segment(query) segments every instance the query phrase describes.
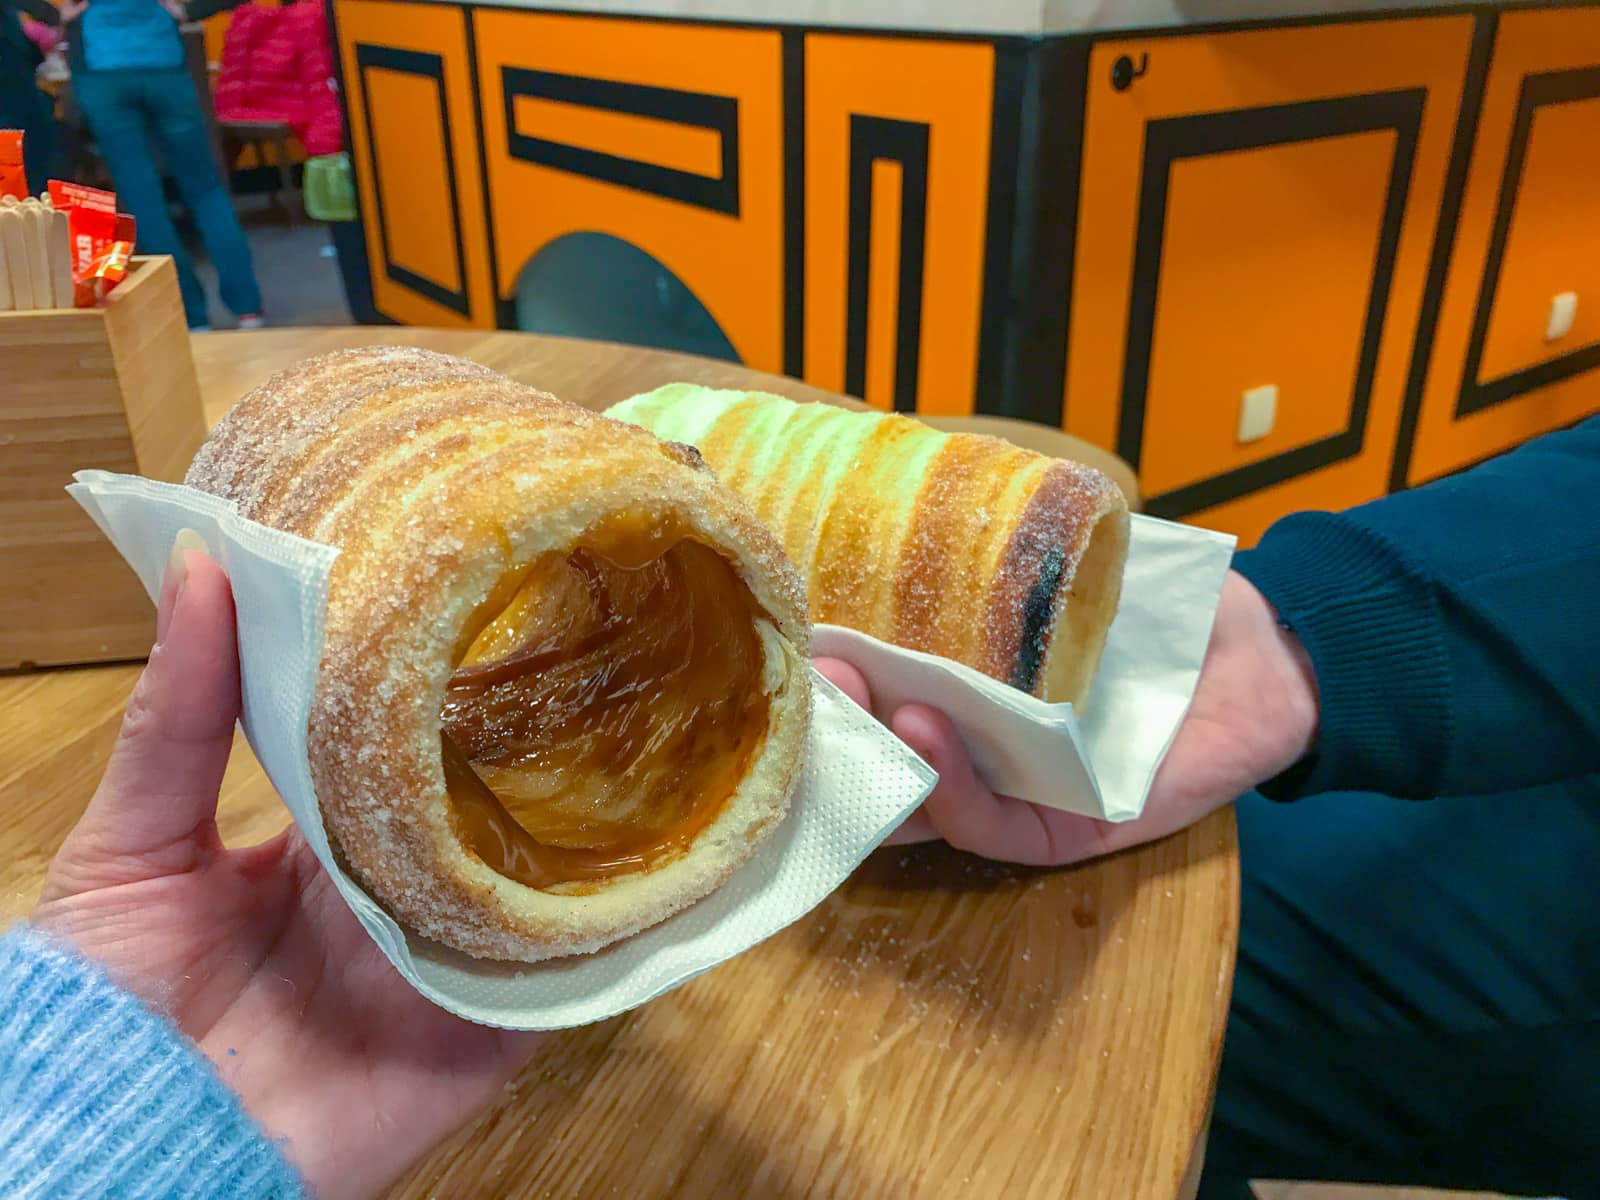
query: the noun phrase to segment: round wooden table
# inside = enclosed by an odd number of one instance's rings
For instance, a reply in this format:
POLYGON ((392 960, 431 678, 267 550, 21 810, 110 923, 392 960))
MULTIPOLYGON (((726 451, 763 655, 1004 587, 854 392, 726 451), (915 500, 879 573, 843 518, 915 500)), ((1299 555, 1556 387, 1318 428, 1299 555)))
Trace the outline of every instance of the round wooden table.
MULTIPOLYGON (((633 1013, 549 1039, 497 1107, 432 1153, 394 1190, 394 1197, 854 1197, 951 1196, 1169 1200, 1190 1193, 1223 1032, 1237 931, 1238 865, 1233 815, 1228 810, 1160 843, 1070 870, 1040 871, 989 863, 939 847, 880 850, 810 916, 748 953, 633 1013)), ((9 829, 0 846, 0 922, 30 910, 47 861, 84 806, 100 772, 138 666, 123 665, 0 676, 0 801, 9 829)), ((675 379, 763 388, 806 400, 826 397, 805 384, 680 355, 516 334, 368 328, 197 335, 193 349, 210 420, 271 372, 312 352, 375 342, 413 343, 461 354, 593 408, 675 379)), ((285 823, 284 811, 241 737, 224 785, 220 821, 230 845, 266 838, 285 823)))

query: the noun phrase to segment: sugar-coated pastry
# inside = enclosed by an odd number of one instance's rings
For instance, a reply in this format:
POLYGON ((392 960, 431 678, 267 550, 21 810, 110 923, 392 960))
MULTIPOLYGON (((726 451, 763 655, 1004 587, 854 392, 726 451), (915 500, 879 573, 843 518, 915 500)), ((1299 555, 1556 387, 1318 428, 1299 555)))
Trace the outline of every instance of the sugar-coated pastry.
POLYGON ((771 395, 673 384, 617 404, 607 414, 697 447, 720 477, 736 489, 774 530, 807 579, 812 621, 847 626, 899 645, 954 659, 1047 700, 1084 703, 1118 604, 1129 537, 1127 501, 1113 481, 1093 468, 1024 450, 995 437, 941 432, 908 417, 789 400, 771 395))
POLYGON ((593 950, 661 921, 719 886, 786 814, 811 716, 804 586, 774 537, 690 449, 568 404, 469 362, 414 349, 376 347, 307 359, 241 399, 193 459, 187 483, 235 502, 245 517, 339 549, 329 574, 324 647, 308 727, 310 769, 325 826, 341 861, 374 898, 413 930, 476 956, 528 961, 593 950))

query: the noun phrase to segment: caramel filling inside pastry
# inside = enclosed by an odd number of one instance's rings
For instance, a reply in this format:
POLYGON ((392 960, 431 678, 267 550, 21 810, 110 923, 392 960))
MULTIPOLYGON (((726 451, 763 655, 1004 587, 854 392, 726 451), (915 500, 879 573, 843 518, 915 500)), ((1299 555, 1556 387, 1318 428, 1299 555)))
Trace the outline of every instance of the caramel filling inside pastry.
POLYGON ((583 891, 582 883, 642 870, 685 850, 716 817, 742 780, 766 734, 769 700, 763 687, 764 647, 755 623, 766 618, 735 571, 720 554, 674 525, 632 517, 592 531, 571 553, 548 556, 504 581, 479 612, 477 632, 449 681, 442 713, 444 771, 458 834, 466 847, 499 873, 533 888, 583 891))

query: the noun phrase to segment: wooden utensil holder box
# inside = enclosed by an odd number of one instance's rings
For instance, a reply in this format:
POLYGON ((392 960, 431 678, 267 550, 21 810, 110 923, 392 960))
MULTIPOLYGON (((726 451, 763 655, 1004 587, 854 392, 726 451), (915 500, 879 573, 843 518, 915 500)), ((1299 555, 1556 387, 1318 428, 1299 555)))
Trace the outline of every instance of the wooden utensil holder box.
POLYGON ((101 308, 0 312, 0 668, 140 659, 147 654, 154 636, 154 609, 134 573, 65 489, 76 469, 98 468, 178 482, 205 434, 205 420, 174 263, 167 257, 135 257, 125 278, 101 308))

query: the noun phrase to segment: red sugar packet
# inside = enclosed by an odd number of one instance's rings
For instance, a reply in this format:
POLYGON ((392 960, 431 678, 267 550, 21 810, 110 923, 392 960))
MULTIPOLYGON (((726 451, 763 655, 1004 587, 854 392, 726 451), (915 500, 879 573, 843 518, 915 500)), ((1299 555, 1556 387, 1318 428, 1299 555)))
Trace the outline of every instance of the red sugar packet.
POLYGON ((19 200, 26 199, 29 195, 23 161, 23 135, 21 131, 9 129, 0 129, 0 197, 12 196, 19 200))
POLYGON ((96 305, 125 277, 135 238, 135 224, 132 215, 117 213, 115 193, 71 182, 50 180, 48 193, 55 208, 68 214, 75 302, 80 308, 96 305))

